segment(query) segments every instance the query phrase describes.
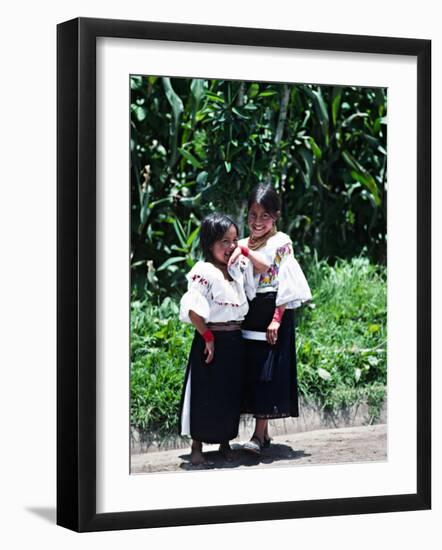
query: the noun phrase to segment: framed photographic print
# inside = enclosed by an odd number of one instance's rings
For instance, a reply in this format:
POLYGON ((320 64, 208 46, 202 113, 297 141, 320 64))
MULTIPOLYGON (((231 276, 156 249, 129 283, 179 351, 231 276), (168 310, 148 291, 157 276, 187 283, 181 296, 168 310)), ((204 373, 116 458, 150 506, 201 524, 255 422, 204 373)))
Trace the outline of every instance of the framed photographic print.
POLYGON ((58 144, 57 345, 57 523, 76 532, 427 509, 431 507, 431 288, 431 141, 431 41, 416 39, 344 35, 263 29, 81 18, 58 24, 57 135, 58 144))

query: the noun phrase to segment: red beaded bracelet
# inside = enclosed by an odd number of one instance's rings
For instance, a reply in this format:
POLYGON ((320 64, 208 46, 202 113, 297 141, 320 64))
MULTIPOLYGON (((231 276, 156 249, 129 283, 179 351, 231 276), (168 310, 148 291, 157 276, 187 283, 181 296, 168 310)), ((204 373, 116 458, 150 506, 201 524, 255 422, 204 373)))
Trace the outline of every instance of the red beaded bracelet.
POLYGON ((242 246, 242 245, 238 248, 240 248, 242 255, 244 255, 246 257, 250 256, 249 255, 249 250, 246 246, 242 246))
POLYGON ((284 310, 281 311, 281 310, 277 308, 274 313, 273 318, 272 320, 277 322, 280 323, 284 313, 284 310))
POLYGON ((202 335, 202 336, 206 343, 210 342, 214 340, 214 336, 212 331, 210 329, 206 329, 206 330, 202 335))

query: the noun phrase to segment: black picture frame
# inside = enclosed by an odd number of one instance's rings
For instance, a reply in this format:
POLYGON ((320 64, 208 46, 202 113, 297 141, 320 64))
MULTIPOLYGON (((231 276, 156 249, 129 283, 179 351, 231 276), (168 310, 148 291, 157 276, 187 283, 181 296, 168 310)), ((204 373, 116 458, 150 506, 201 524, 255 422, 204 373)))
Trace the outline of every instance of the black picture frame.
POLYGON ((249 521, 417 510, 430 509, 431 503, 431 197, 431 40, 350 35, 265 29, 83 18, 78 18, 57 25, 57 303, 57 524, 78 532, 249 521), (96 322, 96 254, 96 37, 107 37, 291 48, 344 52, 391 54, 416 57, 417 61, 417 170, 416 174, 417 196, 417 448, 416 494, 406 494, 284 502, 106 513, 96 513, 96 322))

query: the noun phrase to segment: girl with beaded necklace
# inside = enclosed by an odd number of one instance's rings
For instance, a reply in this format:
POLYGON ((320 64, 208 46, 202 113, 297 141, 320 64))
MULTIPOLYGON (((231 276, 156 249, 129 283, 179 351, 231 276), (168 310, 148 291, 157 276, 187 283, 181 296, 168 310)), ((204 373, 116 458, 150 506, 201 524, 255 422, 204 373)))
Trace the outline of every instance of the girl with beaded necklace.
POLYGON ((244 445, 245 450, 258 454, 271 443, 268 433, 268 420, 274 418, 295 417, 299 416, 298 403, 295 334, 295 310, 312 298, 310 289, 305 277, 293 253, 293 246, 290 237, 276 228, 276 223, 280 216, 280 200, 274 189, 269 185, 259 185, 254 188, 249 197, 247 222, 250 235, 239 243, 241 247, 232 254, 228 263, 232 264, 240 259, 241 250, 260 253, 264 263, 269 266, 267 270, 254 276, 256 296, 249 302, 249 309, 242 326, 242 332, 245 343, 245 391, 243 397, 242 412, 255 415, 255 428, 251 440, 244 445))

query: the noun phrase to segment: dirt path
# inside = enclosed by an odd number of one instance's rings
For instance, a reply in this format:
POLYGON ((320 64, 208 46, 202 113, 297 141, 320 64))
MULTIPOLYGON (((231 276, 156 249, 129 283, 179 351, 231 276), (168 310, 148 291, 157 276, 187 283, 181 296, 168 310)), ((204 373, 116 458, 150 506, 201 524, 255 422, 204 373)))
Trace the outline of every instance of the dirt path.
POLYGON ((235 454, 233 462, 226 462, 217 451, 217 445, 208 445, 204 446, 205 456, 214 464, 209 466, 191 466, 189 449, 181 449, 140 454, 133 454, 131 458, 131 473, 144 473, 168 471, 233 468, 268 467, 294 465, 346 463, 352 462, 385 461, 387 457, 387 425, 380 425, 333 429, 321 430, 291 434, 280 435, 273 438, 271 447, 265 450, 260 457, 247 453, 238 442, 232 444, 235 454))

